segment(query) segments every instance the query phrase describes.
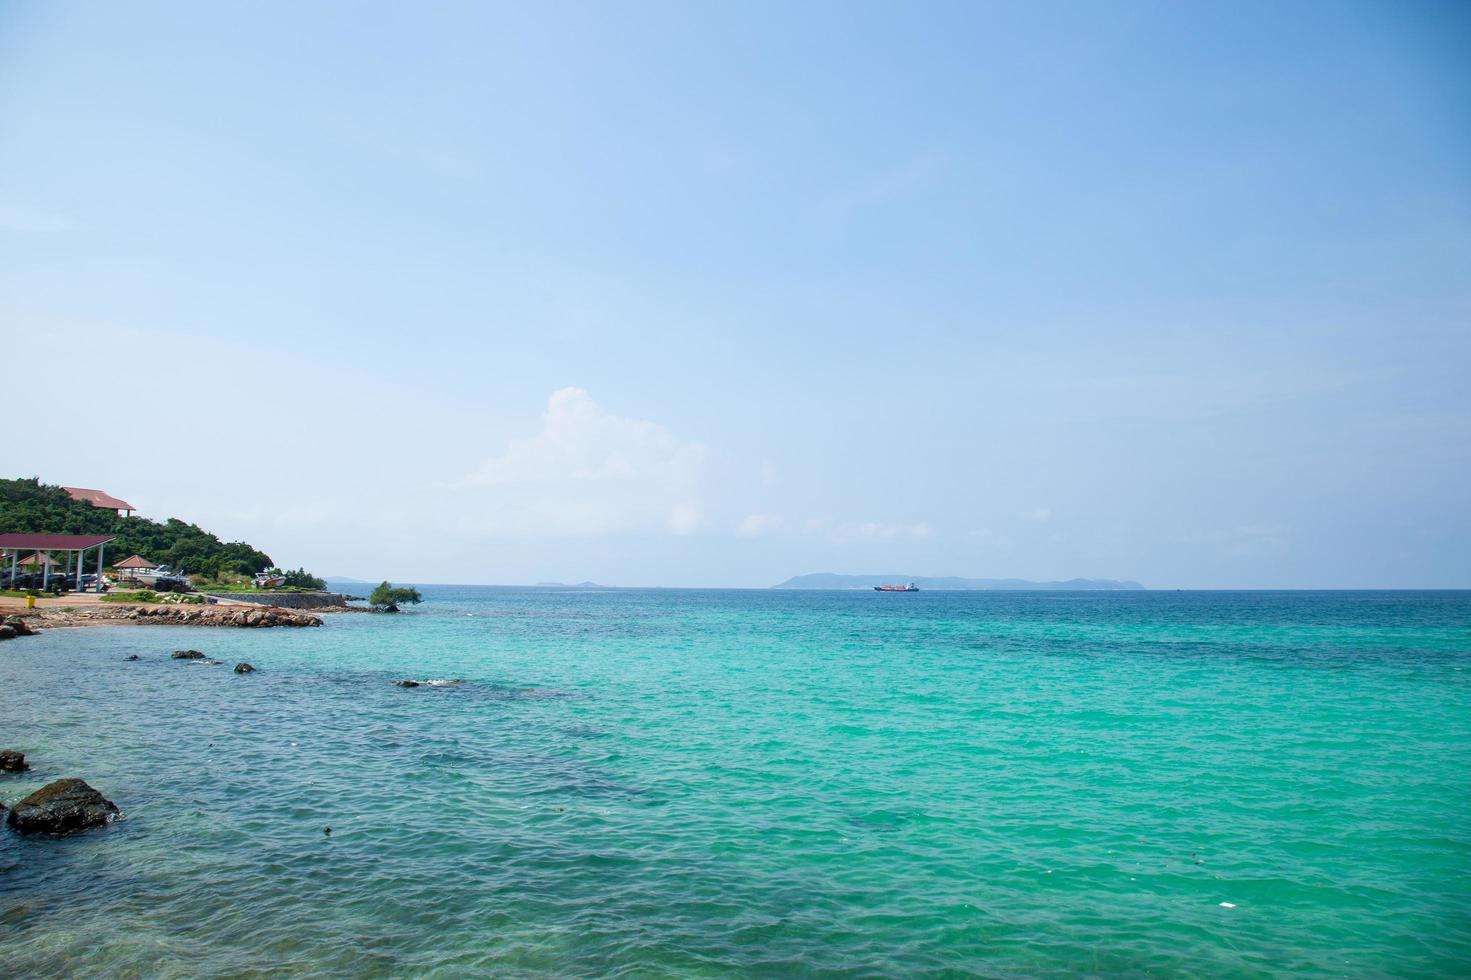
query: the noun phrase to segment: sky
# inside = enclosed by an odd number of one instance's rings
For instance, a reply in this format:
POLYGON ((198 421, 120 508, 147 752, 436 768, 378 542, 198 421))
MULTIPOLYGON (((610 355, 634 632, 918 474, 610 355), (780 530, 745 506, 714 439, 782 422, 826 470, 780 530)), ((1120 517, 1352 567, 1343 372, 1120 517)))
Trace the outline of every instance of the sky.
POLYGON ((1153 588, 1471 587, 1471 4, 1447 2, 794 4, 86 3, 0 2, 0 372, 10 396, 0 441, 0 475, 107 489, 155 518, 177 516, 321 574, 407 581, 764 587, 805 572, 1138 580, 1153 588))

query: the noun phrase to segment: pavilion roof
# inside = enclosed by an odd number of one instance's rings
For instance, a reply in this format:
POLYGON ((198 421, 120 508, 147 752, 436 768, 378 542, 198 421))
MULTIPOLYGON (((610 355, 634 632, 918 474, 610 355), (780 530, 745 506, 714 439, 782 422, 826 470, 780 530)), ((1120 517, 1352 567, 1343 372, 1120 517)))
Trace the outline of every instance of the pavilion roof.
POLYGON ((159 567, 158 565, 141 557, 140 555, 134 554, 128 558, 114 564, 113 568, 124 568, 151 569, 159 567))
POLYGON ((31 549, 37 551, 83 551, 114 541, 116 535, 27 534, 23 533, 0 533, 0 549, 31 549))
POLYGON ((101 490, 88 488, 62 487, 74 500, 85 501, 99 508, 118 510, 137 510, 134 506, 101 490))

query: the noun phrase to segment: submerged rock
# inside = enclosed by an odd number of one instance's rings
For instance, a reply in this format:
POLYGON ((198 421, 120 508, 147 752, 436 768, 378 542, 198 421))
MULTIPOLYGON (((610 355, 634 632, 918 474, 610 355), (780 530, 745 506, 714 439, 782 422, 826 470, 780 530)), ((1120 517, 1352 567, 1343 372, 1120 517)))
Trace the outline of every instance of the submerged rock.
POLYGON ((15 750, 0 750, 0 772, 24 772, 30 768, 26 761, 23 753, 15 750))
POLYGON ((20 634, 9 624, 0 623, 0 640, 10 639, 20 634))
POLYGON ((171 659, 194 660, 205 659, 205 653, 195 650, 176 650, 171 655, 171 659))
POLYGON ((113 821, 120 813, 119 808, 80 778, 65 778, 54 781, 15 804, 7 819, 8 825, 23 833, 40 832, 62 834, 113 821))
POLYGON ((190 665, 203 666, 217 666, 222 664, 222 662, 214 659, 206 658, 191 660, 190 665))
POLYGON ((420 682, 413 680, 403 679, 394 682, 394 685, 405 688, 415 688, 420 686, 420 682))
POLYGON ((142 658, 136 654, 132 654, 125 658, 126 661, 137 661, 142 658))
POLYGON ((245 674, 253 672, 257 669, 247 662, 240 662, 234 668, 234 672, 238 674, 245 674))

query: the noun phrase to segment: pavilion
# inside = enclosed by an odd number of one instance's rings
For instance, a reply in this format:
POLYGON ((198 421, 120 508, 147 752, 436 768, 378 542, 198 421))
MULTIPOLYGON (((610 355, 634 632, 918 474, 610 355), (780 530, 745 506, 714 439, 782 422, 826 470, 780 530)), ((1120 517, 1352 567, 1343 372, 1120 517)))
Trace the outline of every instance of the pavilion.
POLYGON ((137 573, 154 570, 160 567, 139 555, 135 554, 113 565, 114 568, 125 572, 129 578, 135 577, 137 573))
POLYGON ((53 566, 57 563, 48 555, 40 552, 34 552, 29 555, 19 560, 18 565, 31 571, 44 566, 53 566))
POLYGON ((97 570, 100 587, 105 545, 115 540, 116 535, 83 535, 6 533, 0 535, 0 554, 9 553, 12 584, 15 580, 21 551, 28 550, 35 552, 27 561, 41 564, 43 568, 43 589, 49 585, 53 562, 48 553, 59 552, 76 555, 75 565, 76 573, 75 590, 81 592, 84 558, 87 551, 97 548, 97 570))

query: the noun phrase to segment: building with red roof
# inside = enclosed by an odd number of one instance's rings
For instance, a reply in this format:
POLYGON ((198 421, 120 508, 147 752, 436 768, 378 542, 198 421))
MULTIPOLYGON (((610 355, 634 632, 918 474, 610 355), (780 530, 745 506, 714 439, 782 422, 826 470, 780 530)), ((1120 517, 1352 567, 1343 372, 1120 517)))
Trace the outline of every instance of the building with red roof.
POLYGON ((136 508, 128 502, 97 489, 70 487, 62 487, 72 499, 89 503, 95 507, 121 512, 123 516, 130 516, 136 508))

